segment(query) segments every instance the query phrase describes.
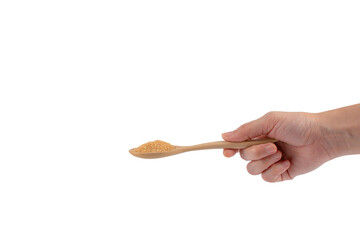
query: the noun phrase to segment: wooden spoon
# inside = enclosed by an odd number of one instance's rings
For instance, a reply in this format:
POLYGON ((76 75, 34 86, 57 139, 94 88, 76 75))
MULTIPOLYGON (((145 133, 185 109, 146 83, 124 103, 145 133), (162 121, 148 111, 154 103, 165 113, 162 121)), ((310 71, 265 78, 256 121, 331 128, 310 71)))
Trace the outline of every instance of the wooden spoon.
POLYGON ((219 141, 206 143, 190 146, 175 146, 175 149, 171 150, 172 151, 158 152, 150 152, 146 153, 142 152, 137 152, 133 149, 129 150, 129 151, 132 155, 136 157, 148 159, 159 158, 165 157, 182 153, 190 151, 210 149, 223 149, 225 148, 240 149, 248 147, 254 145, 277 142, 279 140, 266 138, 265 139, 251 140, 240 142, 235 142, 219 141))

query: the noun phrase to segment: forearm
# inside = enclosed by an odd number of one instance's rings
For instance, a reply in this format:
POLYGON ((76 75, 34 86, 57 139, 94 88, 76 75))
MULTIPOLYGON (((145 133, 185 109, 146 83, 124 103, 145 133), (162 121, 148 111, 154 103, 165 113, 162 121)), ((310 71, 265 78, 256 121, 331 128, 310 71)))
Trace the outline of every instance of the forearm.
POLYGON ((324 140, 328 145, 330 149, 329 152, 335 157, 352 154, 360 154, 360 104, 354 105, 324 112, 318 114, 320 127, 322 136, 325 138, 324 140))

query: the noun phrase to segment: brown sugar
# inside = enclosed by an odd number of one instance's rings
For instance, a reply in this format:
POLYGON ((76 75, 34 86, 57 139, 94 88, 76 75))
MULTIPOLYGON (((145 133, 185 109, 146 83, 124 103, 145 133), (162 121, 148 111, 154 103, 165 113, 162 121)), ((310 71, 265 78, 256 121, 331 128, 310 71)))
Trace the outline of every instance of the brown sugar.
POLYGON ((142 153, 157 152, 163 152, 170 151, 176 148, 172 145, 166 142, 159 140, 155 140, 157 141, 148 142, 139 146, 139 147, 133 150, 136 152, 142 153))

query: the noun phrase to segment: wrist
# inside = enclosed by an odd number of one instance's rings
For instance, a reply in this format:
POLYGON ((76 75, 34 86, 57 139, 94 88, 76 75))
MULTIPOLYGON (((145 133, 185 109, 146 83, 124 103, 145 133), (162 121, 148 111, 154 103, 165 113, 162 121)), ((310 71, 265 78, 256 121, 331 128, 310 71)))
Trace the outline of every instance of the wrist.
POLYGON ((360 109, 360 105, 356 105, 352 106, 319 113, 317 114, 318 116, 321 138, 331 158, 334 158, 346 155, 355 154, 359 154, 360 152, 360 109))

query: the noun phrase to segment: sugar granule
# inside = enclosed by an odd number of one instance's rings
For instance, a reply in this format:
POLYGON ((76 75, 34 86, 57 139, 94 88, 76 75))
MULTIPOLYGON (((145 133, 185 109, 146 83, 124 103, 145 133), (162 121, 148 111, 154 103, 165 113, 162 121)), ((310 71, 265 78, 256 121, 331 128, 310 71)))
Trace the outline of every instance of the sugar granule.
POLYGON ((170 151, 176 148, 176 147, 166 142, 159 140, 155 140, 157 141, 148 142, 139 146, 138 148, 134 149, 134 151, 141 153, 162 152, 170 151))

